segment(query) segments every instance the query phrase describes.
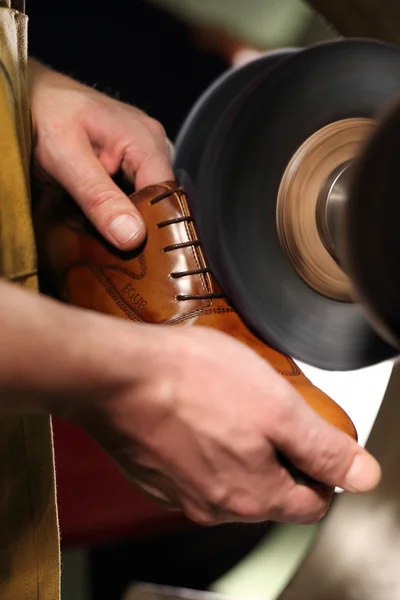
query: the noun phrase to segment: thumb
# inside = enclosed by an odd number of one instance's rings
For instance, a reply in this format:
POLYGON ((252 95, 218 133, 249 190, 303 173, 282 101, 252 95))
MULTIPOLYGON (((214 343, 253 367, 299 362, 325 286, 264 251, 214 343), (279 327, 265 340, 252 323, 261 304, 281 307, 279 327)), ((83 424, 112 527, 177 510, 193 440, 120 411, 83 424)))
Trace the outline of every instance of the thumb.
POLYGON ((366 450, 361 447, 349 436, 327 422, 303 402, 297 402, 285 420, 285 426, 276 427, 276 431, 269 432, 269 437, 272 442, 296 468, 317 481, 332 487, 337 486, 347 491, 357 493, 367 492, 375 488, 380 481, 381 473, 379 464, 366 450))
POLYGON ((52 175, 74 199, 102 236, 113 245, 122 250, 131 250, 139 246, 145 238, 146 230, 144 222, 139 212, 131 201, 113 181, 104 168, 95 154, 91 145, 80 140, 70 144, 70 148, 64 146, 61 160, 52 166, 52 175))

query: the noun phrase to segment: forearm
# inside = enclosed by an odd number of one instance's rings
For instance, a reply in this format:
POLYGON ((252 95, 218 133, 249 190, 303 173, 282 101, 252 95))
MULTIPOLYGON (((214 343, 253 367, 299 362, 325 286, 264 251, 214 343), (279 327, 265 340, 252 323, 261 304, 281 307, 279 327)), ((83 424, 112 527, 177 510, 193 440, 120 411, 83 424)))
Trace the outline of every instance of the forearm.
POLYGON ((48 68, 40 62, 36 59, 32 57, 28 57, 28 74, 31 79, 42 72, 48 68))
POLYGON ((78 90, 86 92, 92 91, 92 88, 85 85, 76 80, 71 76, 66 75, 57 71, 34 58, 30 57, 28 60, 28 87, 31 100, 34 95, 36 90, 39 86, 44 85, 56 88, 61 85, 67 85, 70 90, 78 90))
POLYGON ((67 307, 44 297, 23 290, 14 285, 0 281, 0 413, 47 412, 63 415, 74 410, 76 405, 107 394, 111 395, 131 377, 136 365, 140 373, 141 361, 140 357, 146 354, 146 336, 142 330, 137 336, 134 329, 141 325, 128 324, 90 312, 67 307))
POLYGON ((51 68, 43 64, 39 61, 29 56, 28 63, 28 85, 30 93, 31 93, 37 83, 44 77, 48 77, 55 73, 51 68))

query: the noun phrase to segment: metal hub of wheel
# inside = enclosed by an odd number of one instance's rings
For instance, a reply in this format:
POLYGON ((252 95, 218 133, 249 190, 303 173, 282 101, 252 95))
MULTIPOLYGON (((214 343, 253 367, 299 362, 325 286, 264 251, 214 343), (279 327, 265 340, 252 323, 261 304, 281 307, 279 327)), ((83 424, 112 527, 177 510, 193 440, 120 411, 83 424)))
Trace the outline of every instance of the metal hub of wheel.
POLYGON ((347 185, 345 181, 351 170, 351 163, 360 151, 360 147, 371 131, 373 122, 369 119, 346 119, 329 124, 318 131, 305 141, 292 157, 282 177, 277 198, 277 228, 279 239, 298 275, 315 291, 329 298, 340 301, 352 302, 351 282, 342 267, 336 241, 341 225, 342 214, 345 209, 347 185))

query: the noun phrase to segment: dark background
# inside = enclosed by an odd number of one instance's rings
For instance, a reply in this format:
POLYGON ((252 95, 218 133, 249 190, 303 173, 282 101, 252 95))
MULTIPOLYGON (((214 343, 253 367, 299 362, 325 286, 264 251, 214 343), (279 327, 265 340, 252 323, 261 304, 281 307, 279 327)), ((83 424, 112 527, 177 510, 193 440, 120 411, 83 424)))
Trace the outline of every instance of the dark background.
POLYGON ((162 122, 170 139, 174 139, 183 120, 194 102, 211 81, 224 71, 227 66, 220 60, 197 50, 191 42, 189 28, 165 13, 139 0, 113 0, 110 4, 83 0, 74 3, 67 0, 27 0, 27 10, 29 17, 29 42, 30 54, 59 70, 111 94, 118 94, 120 99, 136 105, 162 122))

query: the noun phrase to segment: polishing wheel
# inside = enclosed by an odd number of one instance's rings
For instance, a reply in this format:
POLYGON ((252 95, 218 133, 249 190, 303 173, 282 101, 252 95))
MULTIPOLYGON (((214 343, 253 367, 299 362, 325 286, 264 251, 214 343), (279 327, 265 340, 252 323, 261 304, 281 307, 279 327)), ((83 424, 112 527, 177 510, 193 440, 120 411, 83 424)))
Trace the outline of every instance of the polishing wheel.
POLYGON ((387 109, 400 94, 400 50, 392 46, 364 40, 343 40, 319 45, 302 51, 290 50, 267 54, 243 67, 229 71, 208 90, 193 108, 176 142, 175 169, 179 180, 186 189, 204 251, 219 282, 244 319, 264 341, 282 352, 311 365, 328 370, 351 370, 371 365, 396 356, 400 347, 400 232, 396 231, 400 218, 400 203, 397 198, 400 146, 400 105, 387 109))

